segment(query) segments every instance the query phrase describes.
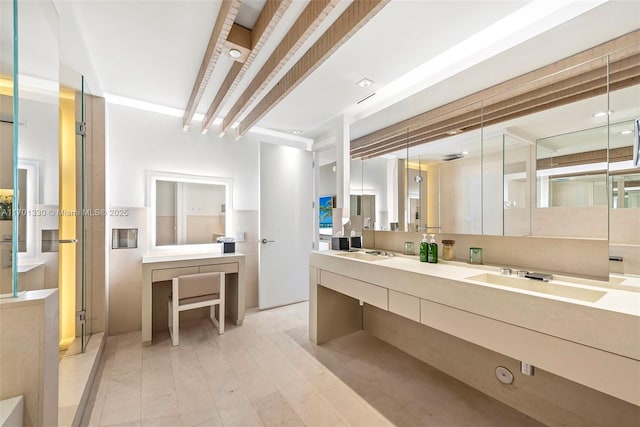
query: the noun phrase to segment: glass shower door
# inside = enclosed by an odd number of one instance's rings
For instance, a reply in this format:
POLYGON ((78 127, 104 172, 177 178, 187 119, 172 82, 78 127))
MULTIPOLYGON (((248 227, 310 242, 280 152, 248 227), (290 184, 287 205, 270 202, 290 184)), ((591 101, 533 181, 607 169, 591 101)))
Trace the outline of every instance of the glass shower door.
POLYGON ((73 254, 69 254, 60 265, 61 269, 66 268, 73 264, 67 282, 72 282, 72 289, 66 290, 73 293, 73 304, 68 307, 65 316, 73 315, 74 322, 73 343, 67 351, 65 355, 72 355, 86 350, 91 331, 90 314, 87 303, 90 299, 87 293, 87 263, 91 261, 87 254, 88 248, 88 228, 90 224, 92 212, 87 205, 87 169, 86 165, 87 133, 86 83, 83 76, 73 71, 62 68, 61 72, 62 90, 65 99, 70 102, 66 107, 72 119, 65 125, 74 127, 71 131, 73 140, 63 146, 64 166, 65 170, 61 169, 61 186, 67 193, 66 208, 61 209, 62 220, 69 220, 68 216, 72 216, 73 224, 68 224, 67 237, 64 242, 68 246, 73 245, 75 250, 73 254), (73 239, 68 238, 71 234, 72 229, 73 239))
POLYGON ((80 217, 79 230, 78 235, 80 252, 77 267, 77 274, 76 283, 79 290, 79 298, 77 310, 77 330, 79 330, 81 342, 81 351, 85 353, 88 342, 90 326, 90 318, 87 314, 87 276, 86 272, 87 260, 87 212, 86 181, 87 177, 86 170, 86 114, 85 81, 84 76, 80 76, 81 86, 79 93, 79 98, 76 102, 77 115, 80 119, 76 123, 76 140, 78 147, 79 161, 76 169, 77 177, 77 189, 80 217))

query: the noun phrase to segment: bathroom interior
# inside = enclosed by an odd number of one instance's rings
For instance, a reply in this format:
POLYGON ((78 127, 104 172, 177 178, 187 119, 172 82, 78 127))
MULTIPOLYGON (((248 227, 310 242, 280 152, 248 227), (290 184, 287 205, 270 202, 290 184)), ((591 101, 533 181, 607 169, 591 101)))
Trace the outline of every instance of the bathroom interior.
MULTIPOLYGON (((482 248, 482 264, 493 271, 504 267, 549 273, 606 289, 628 292, 636 308, 640 300, 640 170, 634 163, 634 121, 640 117, 639 31, 587 60, 573 61, 519 85, 506 85, 390 125, 379 132, 352 139, 350 148, 315 148, 314 251, 331 253, 331 236, 361 236, 363 250, 376 250, 417 261, 422 235, 435 234, 437 242, 454 241, 453 259, 440 259, 440 264, 467 265, 471 248, 482 248)), ((2 52, 0 59, 0 199, 1 204, 0 345, 1 399, 24 393, 24 425, 80 425, 108 336, 140 330, 140 297, 130 298, 140 281, 140 259, 147 250, 166 245, 207 244, 234 233, 238 252, 247 253, 247 308, 259 307, 258 252, 259 209, 231 203, 231 178, 214 180, 168 172, 139 179, 137 185, 148 193, 143 207, 122 197, 109 200, 109 176, 121 173, 120 165, 108 165, 107 135, 109 126, 104 98, 93 95, 91 80, 59 63, 60 20, 52 2, 23 2, 18 15, 14 2, 0 2, 2 52), (45 28, 48 36, 35 43, 14 44, 12 19, 17 19, 20 33, 45 28), (31 363, 38 373, 27 379, 10 373, 31 363), (56 354, 55 362, 35 362, 41 352, 56 354), (39 342, 22 343, 26 333, 43 337, 39 342), (36 346, 29 351, 15 351, 17 345, 36 346), (35 392, 17 392, 26 383, 35 392), (209 203, 197 204, 206 190, 209 203), (205 213, 182 216, 180 210, 205 213)), ((640 401, 588 390, 561 377, 539 377, 541 382, 510 397, 485 378, 471 375, 470 384, 543 422, 558 425, 586 422, 604 426, 613 419, 627 426, 640 415, 640 401), (552 395, 559 403, 555 409, 540 401, 546 387, 559 387, 572 397, 552 395), (574 402, 583 398, 591 407, 574 402)), ((414 356, 414 349, 402 343, 424 335, 399 316, 372 310, 363 314, 373 326, 372 334, 414 356), (393 340, 394 328, 406 329, 408 335, 393 340)), ((154 294, 153 307, 162 306, 169 290, 167 286, 154 294)), ((152 330, 163 329, 167 320, 154 309, 152 330)), ((637 345, 638 335, 625 330, 617 338, 637 345)), ((468 373, 428 362, 455 377, 462 378, 468 373)), ((640 362, 630 357, 634 377, 638 378, 640 362)), ((365 121, 351 125, 351 133, 360 134, 365 121)), ((493 362, 492 356, 466 348, 470 353, 493 362)))

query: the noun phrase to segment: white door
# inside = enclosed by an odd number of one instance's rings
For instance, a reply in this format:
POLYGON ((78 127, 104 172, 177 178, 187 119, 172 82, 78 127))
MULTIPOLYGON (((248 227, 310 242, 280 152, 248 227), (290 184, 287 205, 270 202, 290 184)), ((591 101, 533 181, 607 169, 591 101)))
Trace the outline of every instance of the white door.
POLYGON ((261 143, 260 154, 260 174, 259 279, 259 308, 264 309, 308 300, 309 254, 312 248, 313 234, 313 180, 312 153, 299 149, 266 143, 261 143))

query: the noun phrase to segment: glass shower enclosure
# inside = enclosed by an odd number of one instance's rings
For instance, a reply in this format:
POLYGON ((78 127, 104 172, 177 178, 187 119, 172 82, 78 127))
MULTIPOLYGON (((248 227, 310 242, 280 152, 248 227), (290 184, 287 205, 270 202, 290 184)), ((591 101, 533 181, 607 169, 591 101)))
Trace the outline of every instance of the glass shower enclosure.
POLYGON ((0 2, 0 245, 0 297, 19 298, 25 291, 58 288, 60 293, 60 347, 67 350, 71 345, 83 352, 88 341, 87 288, 86 272, 87 255, 86 184, 85 152, 86 136, 85 82, 83 76, 59 69, 59 19, 52 1, 24 2, 0 2))

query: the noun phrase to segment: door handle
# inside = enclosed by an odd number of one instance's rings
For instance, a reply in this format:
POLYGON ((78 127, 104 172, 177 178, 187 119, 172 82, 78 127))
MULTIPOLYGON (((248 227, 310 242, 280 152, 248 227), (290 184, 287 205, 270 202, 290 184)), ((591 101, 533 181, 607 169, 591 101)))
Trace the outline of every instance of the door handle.
POLYGON ((60 244, 72 243, 76 243, 79 241, 76 239, 62 239, 58 240, 59 245, 60 244))
POLYGON ((276 242, 273 240, 268 240, 265 238, 264 237, 261 241, 262 244, 268 244, 266 243, 276 242))

